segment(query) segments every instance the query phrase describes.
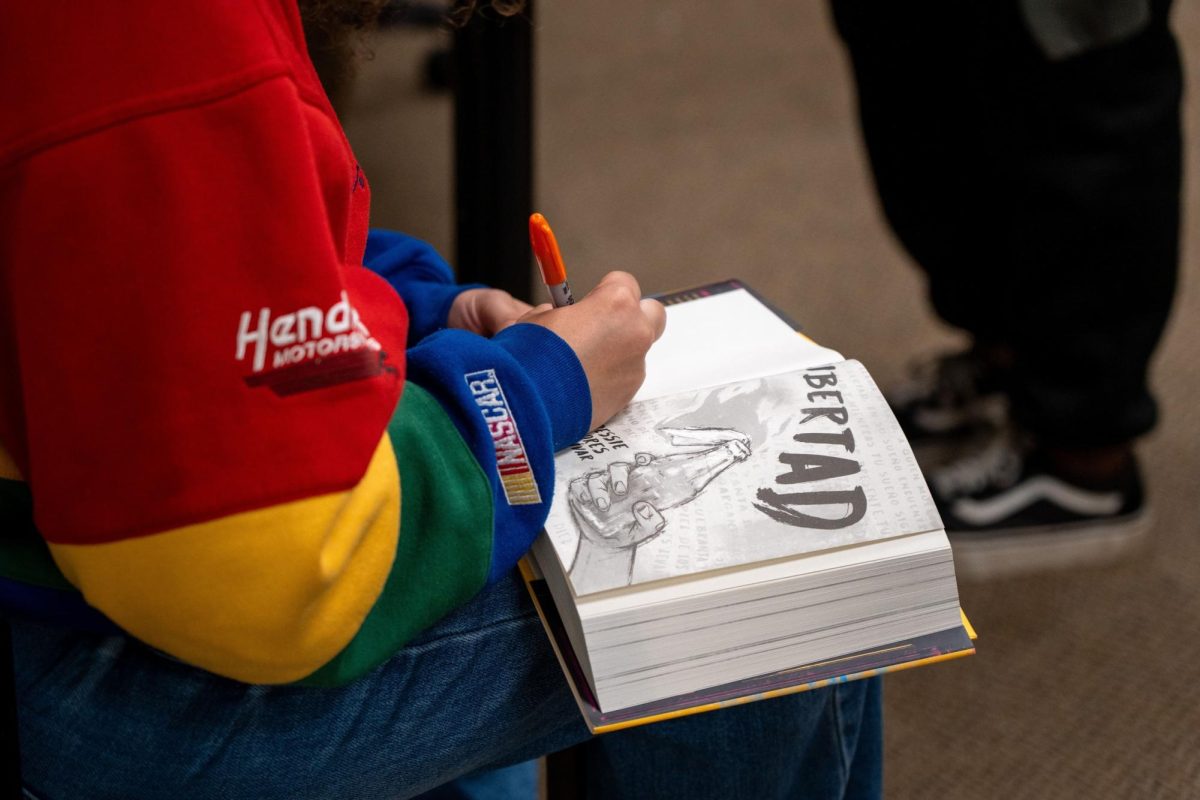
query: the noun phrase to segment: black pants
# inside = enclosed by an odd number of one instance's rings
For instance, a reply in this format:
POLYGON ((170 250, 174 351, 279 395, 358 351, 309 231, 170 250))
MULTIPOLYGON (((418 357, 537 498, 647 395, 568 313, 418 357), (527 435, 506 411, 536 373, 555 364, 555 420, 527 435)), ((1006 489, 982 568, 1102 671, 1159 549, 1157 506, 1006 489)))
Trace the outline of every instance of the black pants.
MULTIPOLYGON (((1010 388, 1016 421, 1048 444, 1096 447, 1124 441, 1148 431, 1156 422, 1156 407, 1147 387, 1147 366, 1169 314, 1177 273, 1181 166, 1180 106, 1182 81, 1178 52, 1167 22, 1170 1, 1153 4, 1131 31, 1053 57, 1015 1, 886 3, 869 0, 831 0, 837 26, 849 50, 857 83, 863 134, 885 214, 900 241, 928 276, 932 306, 945 321, 969 331, 978 342, 1008 346, 1017 358, 1010 388)), ((1109 0, 1107 10, 1147 11, 1146 0, 1109 0)), ((1037 0, 1044 5, 1072 6, 1072 0, 1037 0)))

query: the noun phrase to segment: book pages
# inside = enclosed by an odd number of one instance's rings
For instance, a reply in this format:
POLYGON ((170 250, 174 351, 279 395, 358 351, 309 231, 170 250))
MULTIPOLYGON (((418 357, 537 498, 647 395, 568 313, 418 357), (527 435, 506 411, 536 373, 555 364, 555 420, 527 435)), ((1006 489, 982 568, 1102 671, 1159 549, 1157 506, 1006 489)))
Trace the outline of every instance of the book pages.
POLYGON ((607 425, 557 456, 555 498, 545 529, 577 595, 585 594, 942 528, 941 523, 907 443, 875 383, 858 361, 841 362, 634 402, 607 425))
POLYGON ((746 289, 737 289, 668 306, 665 334, 651 347, 646 360, 646 380, 635 397, 635 402, 703 387, 720 385, 843 360, 841 355, 802 336, 746 289))

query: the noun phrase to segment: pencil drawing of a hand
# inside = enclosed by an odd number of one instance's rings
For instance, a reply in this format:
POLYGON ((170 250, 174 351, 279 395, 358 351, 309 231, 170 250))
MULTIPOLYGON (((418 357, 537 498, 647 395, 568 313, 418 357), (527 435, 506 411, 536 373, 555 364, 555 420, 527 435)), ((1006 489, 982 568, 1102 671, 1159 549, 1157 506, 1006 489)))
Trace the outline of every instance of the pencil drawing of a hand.
POLYGON ((671 429, 671 439, 676 443, 705 448, 660 456, 639 452, 632 462, 616 462, 573 479, 568 485, 568 504, 579 535, 578 545, 570 573, 577 592, 587 592, 629 584, 632 580, 634 561, 638 546, 660 535, 667 526, 663 512, 692 501, 722 471, 750 457, 751 449, 747 438, 737 432, 708 429, 671 429))
POLYGON ((597 470, 575 479, 569 485, 570 499, 573 506, 586 507, 595 514, 588 514, 590 521, 602 524, 583 526, 582 535, 593 540, 595 544, 611 549, 634 547, 660 533, 666 522, 653 503, 652 498, 634 496, 630 492, 630 468, 647 467, 655 458, 649 453, 638 453, 632 464, 625 462, 614 462, 605 470, 597 470))
POLYGON ((632 462, 614 462, 605 469, 592 471, 571 481, 568 488, 568 499, 580 536, 571 573, 576 590, 582 592, 624 584, 630 581, 637 546, 659 535, 667 524, 660 511, 649 500, 630 494, 630 470, 648 466, 655 459, 651 454, 638 453, 632 462))

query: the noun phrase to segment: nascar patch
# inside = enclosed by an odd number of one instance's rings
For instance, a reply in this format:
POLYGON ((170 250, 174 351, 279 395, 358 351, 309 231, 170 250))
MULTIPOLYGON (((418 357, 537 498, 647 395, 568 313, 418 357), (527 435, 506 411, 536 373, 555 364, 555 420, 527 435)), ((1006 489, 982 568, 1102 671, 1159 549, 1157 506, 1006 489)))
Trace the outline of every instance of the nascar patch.
POLYGON ((534 477, 516 422, 511 413, 502 388, 494 370, 489 369, 463 374, 469 389, 492 437, 497 469, 507 502, 511 505, 530 505, 542 503, 539 488, 534 477))

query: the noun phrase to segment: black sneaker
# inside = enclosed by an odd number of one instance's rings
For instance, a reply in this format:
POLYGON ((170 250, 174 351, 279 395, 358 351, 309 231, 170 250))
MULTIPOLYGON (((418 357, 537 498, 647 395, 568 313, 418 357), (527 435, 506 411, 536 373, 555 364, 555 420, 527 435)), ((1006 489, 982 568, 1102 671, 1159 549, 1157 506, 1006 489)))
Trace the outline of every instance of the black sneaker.
POLYGON ((982 580, 1025 573, 1113 562, 1138 547, 1150 528, 1150 518, 1137 466, 1133 458, 1111 485, 1100 489, 1080 486, 1053 473, 1042 453, 1003 434, 980 452, 928 473, 929 484, 952 546, 958 575, 967 579, 982 580))
POLYGON ((1007 396, 1004 390, 1006 372, 989 363, 975 347, 963 352, 942 355, 912 364, 908 378, 885 393, 890 406, 914 449, 932 445, 956 444, 981 435, 992 435, 1006 424, 1008 412, 1007 396))

